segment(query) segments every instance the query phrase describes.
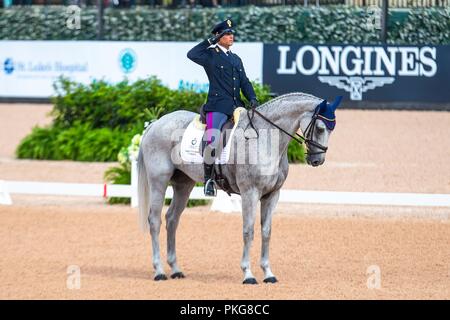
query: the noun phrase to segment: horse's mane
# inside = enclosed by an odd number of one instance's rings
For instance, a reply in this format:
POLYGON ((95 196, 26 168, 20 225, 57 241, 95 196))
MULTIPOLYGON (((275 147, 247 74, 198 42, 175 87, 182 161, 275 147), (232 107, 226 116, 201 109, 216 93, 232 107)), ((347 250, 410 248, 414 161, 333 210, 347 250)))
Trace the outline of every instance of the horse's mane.
POLYGON ((263 110, 267 108, 272 106, 272 105, 280 100, 293 97, 305 98, 311 100, 318 100, 318 102, 322 100, 322 99, 310 94, 305 93, 301 92, 291 92, 293 93, 288 93, 277 97, 261 105, 256 109, 259 110, 263 110))

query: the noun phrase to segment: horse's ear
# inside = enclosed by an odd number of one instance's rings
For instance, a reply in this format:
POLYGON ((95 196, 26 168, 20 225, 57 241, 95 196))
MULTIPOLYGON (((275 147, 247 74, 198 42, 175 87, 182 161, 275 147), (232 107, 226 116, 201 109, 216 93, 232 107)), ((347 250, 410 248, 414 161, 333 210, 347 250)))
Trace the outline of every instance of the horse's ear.
POLYGON ((327 107, 327 101, 325 98, 318 106, 317 108, 319 109, 319 113, 322 113, 326 111, 327 107))
POLYGON ((334 111, 338 107, 342 100, 343 96, 338 96, 334 101, 334 102, 329 105, 330 109, 332 109, 334 111))

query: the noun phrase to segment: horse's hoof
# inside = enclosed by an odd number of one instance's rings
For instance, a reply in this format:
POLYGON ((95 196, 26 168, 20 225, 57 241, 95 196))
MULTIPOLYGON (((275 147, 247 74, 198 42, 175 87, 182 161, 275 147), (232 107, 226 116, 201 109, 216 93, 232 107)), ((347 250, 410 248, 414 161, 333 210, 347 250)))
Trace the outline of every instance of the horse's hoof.
POLYGON ((173 279, 178 279, 185 278, 185 275, 181 272, 177 272, 171 275, 172 280, 173 279))
POLYGON ((257 282, 255 278, 248 278, 244 280, 243 283, 244 284, 257 284, 257 282))
POLYGON ((277 277, 271 277, 264 279, 264 283, 275 283, 279 281, 275 278, 277 277))
POLYGON ((154 282, 155 281, 167 280, 167 276, 164 274, 158 274, 160 275, 156 275, 154 278, 154 282))

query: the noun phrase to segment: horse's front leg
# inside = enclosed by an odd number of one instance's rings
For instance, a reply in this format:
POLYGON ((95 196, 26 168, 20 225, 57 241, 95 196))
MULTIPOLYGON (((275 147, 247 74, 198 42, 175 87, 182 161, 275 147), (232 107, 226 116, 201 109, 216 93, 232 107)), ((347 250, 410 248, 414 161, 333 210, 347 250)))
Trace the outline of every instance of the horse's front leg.
POLYGON ((277 204, 279 197, 280 190, 276 190, 265 196, 261 200, 261 233, 262 239, 261 256, 260 265, 264 272, 264 283, 273 283, 278 282, 276 278, 273 274, 270 267, 269 256, 269 248, 271 233, 272 215, 277 204))
POLYGON ((241 262, 241 268, 244 273, 244 279, 243 284, 257 284, 257 282, 251 271, 250 264, 250 250, 254 236, 254 228, 256 212, 257 203, 259 199, 259 192, 256 190, 250 190, 241 194, 242 200, 243 226, 243 237, 244 243, 243 254, 241 262))

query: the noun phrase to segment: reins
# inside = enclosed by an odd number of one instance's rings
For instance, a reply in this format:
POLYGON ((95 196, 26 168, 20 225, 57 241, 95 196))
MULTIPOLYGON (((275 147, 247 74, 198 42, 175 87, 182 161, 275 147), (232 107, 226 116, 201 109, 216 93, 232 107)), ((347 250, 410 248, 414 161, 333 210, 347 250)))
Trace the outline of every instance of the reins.
POLYGON ((313 131, 315 126, 316 121, 318 117, 318 109, 317 107, 312 118, 305 131, 305 137, 295 132, 295 136, 291 134, 273 122, 262 114, 254 107, 247 109, 247 114, 249 121, 250 126, 254 129, 257 135, 257 138, 259 138, 259 134, 254 126, 253 122, 254 114, 258 114, 261 118, 281 131, 293 139, 300 144, 304 143, 309 151, 311 145, 321 150, 320 152, 316 152, 312 153, 308 152, 309 155, 315 154, 326 153, 328 148, 312 140, 313 131), (251 116, 249 115, 251 111, 251 116))

